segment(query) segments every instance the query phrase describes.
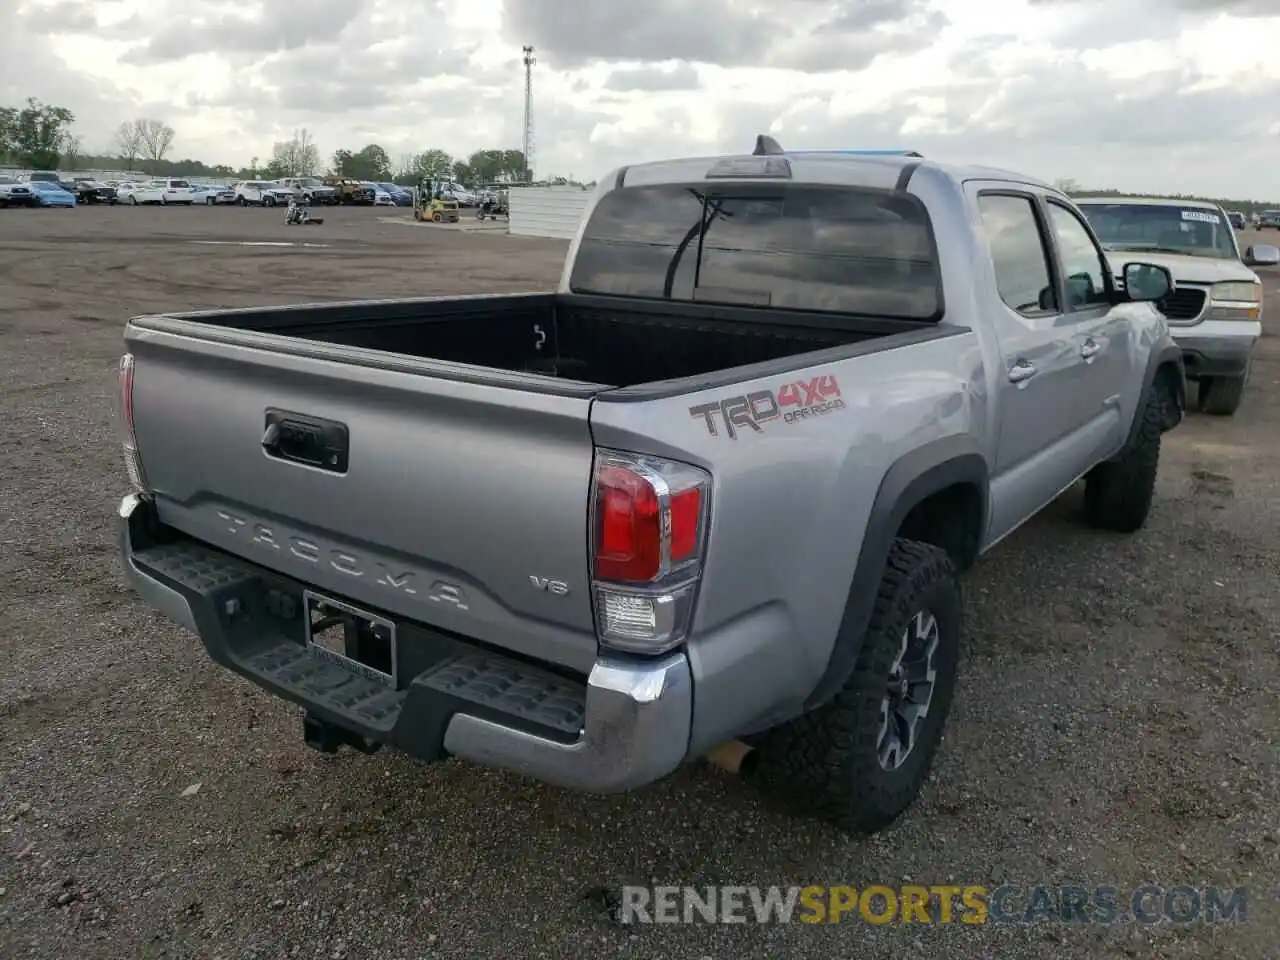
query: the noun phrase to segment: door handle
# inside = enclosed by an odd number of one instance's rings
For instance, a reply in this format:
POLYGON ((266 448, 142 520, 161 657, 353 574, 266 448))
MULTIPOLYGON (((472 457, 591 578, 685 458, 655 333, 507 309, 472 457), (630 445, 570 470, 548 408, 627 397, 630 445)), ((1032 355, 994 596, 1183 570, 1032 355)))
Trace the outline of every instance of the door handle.
POLYGON ((1092 338, 1088 338, 1083 344, 1080 351, 1082 357, 1087 361, 1092 359, 1101 349, 1101 345, 1092 338))
POLYGON ((1023 383, 1027 381, 1037 373, 1037 368, 1032 364, 1024 359, 1019 359, 1009 368, 1008 377, 1009 381, 1016 384, 1023 383))

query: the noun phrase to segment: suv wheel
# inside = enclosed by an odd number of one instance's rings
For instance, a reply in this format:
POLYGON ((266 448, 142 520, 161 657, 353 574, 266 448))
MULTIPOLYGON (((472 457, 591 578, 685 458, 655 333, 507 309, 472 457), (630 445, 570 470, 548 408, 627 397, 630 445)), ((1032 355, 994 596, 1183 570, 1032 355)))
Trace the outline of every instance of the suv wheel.
POLYGON ((1248 379, 1248 370, 1244 375, 1232 377, 1220 376, 1201 378, 1197 386, 1197 399, 1199 409, 1206 414, 1217 416, 1230 416, 1235 414, 1241 404, 1248 379))
POLYGON ((787 801, 846 830, 867 833, 878 832, 895 822, 914 803, 931 769, 954 694, 962 628, 962 598, 956 570, 943 549, 900 538, 891 547, 870 622, 851 677, 830 702, 764 735, 751 769, 765 787, 787 801))
POLYGON ((1086 477, 1085 510, 1089 522, 1098 528, 1124 533, 1134 533, 1145 524, 1154 495, 1164 421, 1164 398, 1154 383, 1148 390, 1137 416, 1141 418, 1137 433, 1129 447, 1116 459, 1095 466, 1086 477))

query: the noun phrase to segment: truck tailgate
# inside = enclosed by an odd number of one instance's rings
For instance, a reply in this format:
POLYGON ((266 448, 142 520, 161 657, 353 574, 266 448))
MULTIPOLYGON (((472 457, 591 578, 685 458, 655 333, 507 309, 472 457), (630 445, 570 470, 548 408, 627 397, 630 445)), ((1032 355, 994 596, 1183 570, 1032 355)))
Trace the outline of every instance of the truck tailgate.
POLYGON ((188 535, 341 597, 584 672, 596 657, 588 568, 588 500, 593 451, 589 428, 590 391, 556 395, 290 353, 246 347, 130 326, 126 339, 135 359, 133 414, 141 460, 162 521, 188 535), (311 451, 318 436, 334 449, 339 463, 310 464, 281 458, 311 451), (268 437, 273 410, 283 423, 268 437), (337 454, 345 428, 346 462, 337 454))

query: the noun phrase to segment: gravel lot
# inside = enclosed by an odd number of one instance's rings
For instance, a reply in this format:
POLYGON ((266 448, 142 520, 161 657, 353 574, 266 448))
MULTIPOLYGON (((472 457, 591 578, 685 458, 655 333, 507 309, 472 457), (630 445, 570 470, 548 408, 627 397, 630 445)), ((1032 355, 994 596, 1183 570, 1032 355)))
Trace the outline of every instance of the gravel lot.
MULTIPOLYGON (((115 369, 124 319, 144 311, 544 287, 557 280, 564 243, 387 222, 381 210, 326 210, 322 228, 284 228, 281 213, 247 209, 88 209, 0 212, 0 805, 0 957, 81 960, 134 957, 488 958, 991 957, 1275 957, 1280 935, 1280 655, 1280 506, 1280 346, 1264 339, 1243 410, 1229 421, 1195 415, 1166 439, 1156 506, 1147 530, 1129 539, 1090 531, 1078 519, 1080 495, 1073 491, 981 562, 965 581, 972 614, 966 659, 946 744, 924 799, 895 831, 859 841, 773 811, 745 784, 702 764, 641 793, 608 799, 581 797, 453 761, 425 767, 396 754, 319 756, 302 745, 298 712, 209 663, 196 639, 148 612, 120 583, 111 514, 125 488, 113 420, 115 369), (927 883, 1207 884, 1250 887, 1249 920, 1240 926, 1139 928, 899 926, 613 926, 589 890, 626 884, 891 884, 927 883), (244 241, 326 246, 241 246, 244 241)), ((1280 273, 1267 275, 1270 316, 1280 317, 1280 273)))

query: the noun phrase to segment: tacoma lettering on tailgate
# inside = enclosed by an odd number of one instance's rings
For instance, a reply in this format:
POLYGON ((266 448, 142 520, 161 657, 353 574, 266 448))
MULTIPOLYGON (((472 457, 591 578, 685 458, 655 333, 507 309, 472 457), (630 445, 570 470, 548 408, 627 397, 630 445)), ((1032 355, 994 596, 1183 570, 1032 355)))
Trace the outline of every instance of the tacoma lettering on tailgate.
POLYGON ((749 429, 757 433, 761 432, 763 424, 778 421, 788 424, 846 408, 835 377, 823 375, 809 380, 786 384, 776 391, 763 390, 697 405, 689 408, 691 416, 702 418, 711 436, 719 436, 719 419, 729 439, 737 439, 739 429, 749 429))

